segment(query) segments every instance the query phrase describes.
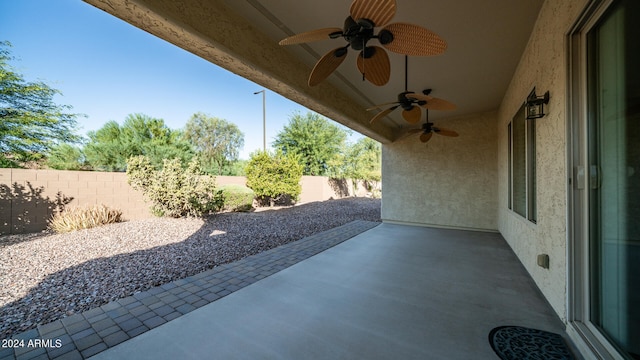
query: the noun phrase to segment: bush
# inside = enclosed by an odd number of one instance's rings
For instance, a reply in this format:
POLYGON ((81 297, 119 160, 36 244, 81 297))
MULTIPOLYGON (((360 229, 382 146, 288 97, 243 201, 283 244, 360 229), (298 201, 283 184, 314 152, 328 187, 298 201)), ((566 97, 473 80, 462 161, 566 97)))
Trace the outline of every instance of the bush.
POLYGON ((247 186, 252 189, 255 193, 257 201, 262 205, 268 204, 271 205, 297 201, 301 191, 300 181, 302 177, 303 167, 299 162, 296 156, 291 153, 285 155, 281 152, 272 155, 267 152, 261 151, 252 154, 245 170, 247 181, 247 186))
POLYGON ((127 163, 127 170, 128 182, 134 189, 139 190, 152 202, 151 211, 157 216, 179 217, 188 216, 200 216, 218 211, 222 208, 223 200, 221 192, 216 190, 215 178, 202 173, 198 159, 194 157, 184 170, 179 159, 164 160, 163 168, 158 171, 154 169, 149 159, 145 156, 136 156, 129 159, 127 163))
POLYGON ((79 208, 73 208, 67 209, 60 213, 55 214, 50 221, 49 227, 57 233, 62 233, 91 228, 107 224, 121 222, 122 220, 122 211, 116 209, 112 209, 104 205, 79 208))
POLYGON ((229 211, 247 211, 251 210, 255 194, 250 188, 241 185, 231 184, 219 186, 219 192, 221 190, 224 201, 223 209, 229 211))

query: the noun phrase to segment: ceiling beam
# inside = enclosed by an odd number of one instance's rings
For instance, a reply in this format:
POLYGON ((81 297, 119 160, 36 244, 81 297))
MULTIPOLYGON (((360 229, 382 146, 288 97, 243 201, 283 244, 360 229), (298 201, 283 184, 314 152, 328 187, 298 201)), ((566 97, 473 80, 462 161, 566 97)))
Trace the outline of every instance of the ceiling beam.
POLYGON ((263 34, 242 17, 233 11, 221 0, 83 0, 135 26, 234 73, 252 81, 365 135, 383 143, 389 143, 396 137, 392 128, 381 123, 370 125, 369 120, 371 115, 359 106, 352 97, 342 92, 326 81, 314 87, 309 87, 307 83, 308 75, 311 69, 300 61, 270 38, 263 34))

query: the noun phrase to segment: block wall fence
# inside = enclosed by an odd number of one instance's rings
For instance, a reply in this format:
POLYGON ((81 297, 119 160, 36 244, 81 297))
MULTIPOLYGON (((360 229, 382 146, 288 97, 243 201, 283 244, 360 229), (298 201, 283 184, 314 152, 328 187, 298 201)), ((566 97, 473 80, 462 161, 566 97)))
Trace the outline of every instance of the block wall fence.
MULTIPOLYGON (((18 169, 0 169, 0 235, 36 232, 46 229, 49 220, 54 213, 65 207, 79 207, 102 204, 121 210, 126 221, 153 217, 141 192, 134 190, 127 183, 126 173, 75 171, 18 169)), ((337 180, 324 177, 302 176, 302 191, 299 203, 305 203, 354 196, 366 196, 366 190, 362 182, 355 188, 351 181, 337 180)), ((216 176, 217 185, 232 184, 246 185, 246 178, 235 176, 216 176)))

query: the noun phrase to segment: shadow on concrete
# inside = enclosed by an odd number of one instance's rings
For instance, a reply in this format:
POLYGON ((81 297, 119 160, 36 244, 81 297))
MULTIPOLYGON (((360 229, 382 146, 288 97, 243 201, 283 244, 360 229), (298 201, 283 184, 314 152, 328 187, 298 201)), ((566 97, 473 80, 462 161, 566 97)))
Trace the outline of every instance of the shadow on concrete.
POLYGON ((30 233, 45 230, 48 225, 48 221, 53 214, 63 211, 65 207, 73 200, 73 197, 68 197, 59 191, 53 199, 43 195, 44 187, 34 187, 30 182, 26 182, 26 186, 14 182, 11 187, 5 184, 0 184, 0 227, 0 235, 12 234, 30 233))

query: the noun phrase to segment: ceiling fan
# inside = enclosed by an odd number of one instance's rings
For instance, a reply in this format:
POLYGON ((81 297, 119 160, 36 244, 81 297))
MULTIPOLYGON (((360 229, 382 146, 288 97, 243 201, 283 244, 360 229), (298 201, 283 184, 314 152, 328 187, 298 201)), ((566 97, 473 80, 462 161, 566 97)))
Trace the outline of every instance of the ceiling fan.
POLYGON ((421 128, 410 129, 407 133, 408 135, 415 134, 420 134, 419 138, 422 143, 426 143, 430 140, 434 133, 439 135, 451 137, 458 137, 459 135, 458 133, 452 130, 434 126, 434 124, 429 122, 428 117, 428 108, 426 111, 426 123, 422 124, 421 128))
POLYGON ((389 105, 393 105, 377 114, 369 121, 372 123, 386 116, 399 107, 403 109, 402 114, 403 118, 410 124, 415 124, 420 121, 421 113, 420 107, 433 110, 455 110, 456 106, 449 101, 429 96, 432 90, 428 89, 423 90, 421 95, 407 90, 408 75, 408 57, 405 55, 405 91, 397 95, 397 101, 382 104, 366 109, 368 111, 381 108, 389 105))
POLYGON ((280 41, 279 45, 289 45, 343 37, 347 41, 347 45, 331 50, 315 64, 308 81, 309 86, 315 86, 328 77, 345 60, 349 47, 355 50, 360 50, 357 60, 357 66, 363 78, 378 86, 382 86, 388 82, 390 75, 390 64, 388 55, 382 47, 366 45, 372 39, 377 39, 382 46, 390 51, 406 55, 417 56, 428 56, 441 54, 446 50, 447 46, 446 42, 432 31, 417 25, 405 23, 398 23, 388 24, 396 12, 396 0, 354 0, 350 8, 350 14, 344 22, 343 28, 324 28, 293 35, 280 41), (373 31, 377 27, 383 27, 377 34, 373 31))

